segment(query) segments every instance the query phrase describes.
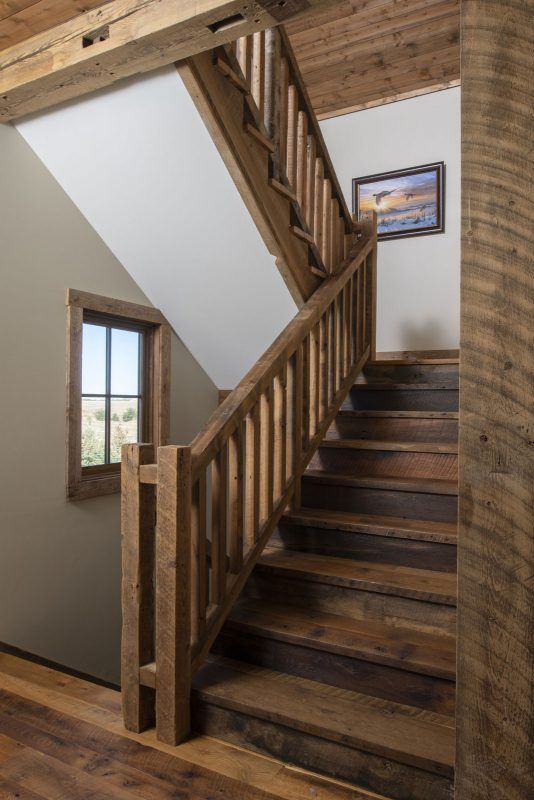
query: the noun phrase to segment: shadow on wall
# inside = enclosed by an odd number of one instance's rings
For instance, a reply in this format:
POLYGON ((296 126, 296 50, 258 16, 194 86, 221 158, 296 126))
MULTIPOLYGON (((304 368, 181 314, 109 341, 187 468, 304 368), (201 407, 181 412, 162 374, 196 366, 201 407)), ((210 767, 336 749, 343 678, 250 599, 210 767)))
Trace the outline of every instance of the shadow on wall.
POLYGON ((400 335, 400 350, 405 351, 436 349, 447 349, 451 347, 451 336, 450 331, 438 321, 432 320, 428 320, 421 324, 406 321, 402 323, 399 331, 400 335))

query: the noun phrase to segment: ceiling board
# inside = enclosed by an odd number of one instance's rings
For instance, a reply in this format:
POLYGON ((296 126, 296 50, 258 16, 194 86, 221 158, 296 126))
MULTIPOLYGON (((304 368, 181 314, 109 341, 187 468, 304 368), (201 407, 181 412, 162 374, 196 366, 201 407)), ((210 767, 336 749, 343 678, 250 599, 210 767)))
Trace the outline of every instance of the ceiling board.
POLYGON ((80 14, 113 0, 0 0, 0 50, 25 40, 36 34, 40 33, 69 20, 80 14))
POLYGON ((345 0, 335 7, 306 17, 306 26, 302 18, 286 26, 314 107, 319 117, 324 118, 438 90, 460 83, 460 0, 345 0))

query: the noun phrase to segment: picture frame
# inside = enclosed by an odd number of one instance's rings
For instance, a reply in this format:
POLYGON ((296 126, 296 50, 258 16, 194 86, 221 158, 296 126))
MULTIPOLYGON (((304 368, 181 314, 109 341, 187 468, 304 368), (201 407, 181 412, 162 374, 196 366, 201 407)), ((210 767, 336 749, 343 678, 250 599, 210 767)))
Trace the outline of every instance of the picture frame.
POLYGON ((363 219, 376 209, 378 220, 378 240, 406 238, 441 233, 445 233, 445 165, 442 161, 410 168, 375 174, 353 179, 353 212, 359 220, 363 219))

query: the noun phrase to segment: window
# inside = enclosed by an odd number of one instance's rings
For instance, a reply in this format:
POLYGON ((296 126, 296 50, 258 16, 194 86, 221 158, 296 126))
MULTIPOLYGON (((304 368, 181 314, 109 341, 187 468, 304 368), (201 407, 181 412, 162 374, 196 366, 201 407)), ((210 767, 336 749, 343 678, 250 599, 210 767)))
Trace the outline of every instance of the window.
POLYGON ((72 290, 67 291, 69 355, 68 359, 67 434, 67 467, 68 497, 80 499, 120 491, 120 465, 122 445, 137 441, 153 442, 157 445, 167 443, 168 412, 170 328, 160 312, 154 309, 72 290))

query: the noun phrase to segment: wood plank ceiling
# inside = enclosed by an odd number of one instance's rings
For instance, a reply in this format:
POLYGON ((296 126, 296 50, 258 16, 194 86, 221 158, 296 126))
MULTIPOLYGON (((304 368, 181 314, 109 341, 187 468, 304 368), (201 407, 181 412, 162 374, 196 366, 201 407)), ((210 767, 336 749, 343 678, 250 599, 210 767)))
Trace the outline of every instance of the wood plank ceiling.
POLYGON ((109 0, 0 0, 0 51, 10 46, 25 40, 36 34, 51 28, 93 8, 106 4, 109 0))
POLYGON ((313 104, 319 118, 335 116, 458 85, 460 78, 460 0, 341 0, 335 7, 299 19, 286 25, 313 104))
MULTIPOLYGON (((460 0, 340 0, 325 11, 308 14, 286 26, 296 53, 314 108, 321 119, 457 85, 460 77, 460 0)), ((0 0, 0 51, 93 8, 105 4, 107 0, 0 0)))

